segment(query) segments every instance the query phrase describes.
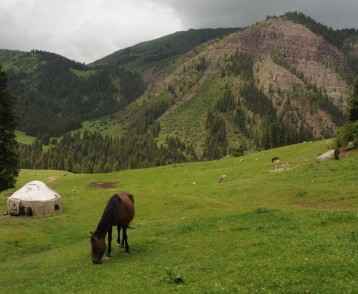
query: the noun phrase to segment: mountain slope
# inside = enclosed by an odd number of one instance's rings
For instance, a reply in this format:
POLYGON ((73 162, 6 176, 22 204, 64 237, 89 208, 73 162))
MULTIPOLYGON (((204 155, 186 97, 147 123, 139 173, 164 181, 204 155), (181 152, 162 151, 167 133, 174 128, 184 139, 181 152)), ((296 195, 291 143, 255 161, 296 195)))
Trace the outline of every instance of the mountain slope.
POLYGON ((56 136, 79 127, 83 120, 95 118, 116 111, 143 93, 144 85, 140 76, 122 69, 104 69, 90 68, 85 65, 72 61, 58 55, 46 52, 38 51, 24 52, 4 50, 0 50, 0 63, 8 75, 10 92, 17 97, 16 113, 19 118, 19 129, 33 135, 40 136, 56 136))
POLYGON ((326 26, 316 21, 311 17, 306 15, 301 12, 295 12, 289 12, 283 15, 282 18, 303 25, 316 34, 320 35, 333 45, 338 48, 343 48, 344 46, 345 40, 358 35, 358 29, 338 29, 336 30, 331 27, 326 26))
POLYGON ((140 109, 153 107, 164 102, 166 109, 156 113, 154 120, 159 121, 161 126, 160 142, 168 135, 174 135, 189 143, 194 144, 199 152, 204 150, 208 134, 207 112, 217 112, 224 120, 230 148, 249 147, 265 148, 315 138, 321 138, 334 136, 336 128, 344 122, 347 111, 354 71, 347 62, 345 52, 332 44, 324 37, 313 32, 305 26, 282 17, 273 18, 229 35, 219 40, 202 45, 180 57, 167 75, 161 79, 156 80, 146 94, 117 115, 120 125, 129 127, 135 124, 136 114, 140 109))
POLYGON ((221 38, 231 33, 238 31, 238 28, 229 28, 219 29, 203 29, 183 31, 178 32, 153 40, 141 43, 131 47, 120 50, 92 63, 91 66, 120 66, 131 70, 143 72, 157 70, 162 67, 167 66, 174 61, 177 56, 183 55, 199 45, 218 38, 221 38))
POLYGON ((147 86, 154 80, 175 60, 177 56, 190 50, 202 43, 212 39, 226 35, 238 29, 207 29, 205 30, 192 30, 184 32, 180 32, 119 51, 89 66, 72 61, 55 54, 39 51, 24 52, 7 50, 0 50, 0 63, 8 74, 10 82, 10 90, 18 99, 17 112, 19 119, 19 129, 32 135, 41 136, 56 136, 80 127, 80 122, 116 112, 141 95, 147 86))
POLYGON ((17 112, 20 119, 20 129, 33 135, 48 136, 60 135, 76 128, 86 120, 85 126, 90 129, 96 125, 101 132, 108 128, 108 134, 116 136, 138 128, 147 129, 151 125, 160 123, 159 142, 164 142, 167 135, 177 136, 187 143, 195 145, 200 153, 207 147, 209 138, 220 133, 211 135, 208 114, 212 113, 219 123, 221 132, 225 132, 229 149, 264 148, 315 138, 331 137, 346 118, 352 83, 357 74, 358 62, 357 45, 358 35, 356 30, 332 30, 299 13, 289 13, 281 17, 273 17, 244 29, 209 29, 180 32, 118 51, 90 65, 83 65, 54 54, 39 51, 25 52, 0 50, 0 62, 8 73, 10 81, 10 89, 18 98, 17 112))

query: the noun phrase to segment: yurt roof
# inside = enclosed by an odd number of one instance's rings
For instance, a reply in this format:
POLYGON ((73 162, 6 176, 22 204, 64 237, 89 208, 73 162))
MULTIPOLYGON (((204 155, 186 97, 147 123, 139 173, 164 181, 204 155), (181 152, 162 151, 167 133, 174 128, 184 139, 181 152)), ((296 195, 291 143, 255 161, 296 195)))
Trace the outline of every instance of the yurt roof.
POLYGON ((32 201, 36 202, 41 201, 49 201, 54 200, 60 197, 61 196, 51 189, 44 183, 40 181, 33 181, 28 183, 11 195, 9 199, 17 199, 23 201, 32 201))

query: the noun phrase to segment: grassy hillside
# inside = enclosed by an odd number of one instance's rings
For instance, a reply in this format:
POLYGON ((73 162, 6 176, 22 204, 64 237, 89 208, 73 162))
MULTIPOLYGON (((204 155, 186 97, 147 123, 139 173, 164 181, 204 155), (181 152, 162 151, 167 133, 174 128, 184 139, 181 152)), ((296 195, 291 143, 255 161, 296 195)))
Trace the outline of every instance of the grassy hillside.
MULTIPOLYGON (((358 207, 357 176, 358 156, 352 156, 340 161, 318 163, 314 160, 318 154, 326 150, 331 141, 312 142, 248 155, 240 158, 229 158, 219 161, 170 166, 154 169, 134 170, 109 174, 72 174, 67 172, 26 170, 21 172, 17 188, 30 180, 39 179, 44 181, 63 195, 65 214, 47 218, 14 218, 5 216, 0 218, 0 272, 0 293, 111 293, 115 291, 123 293, 261 293, 352 293, 358 286, 357 278, 358 207), (128 235, 132 251, 129 256, 116 247, 113 257, 100 266, 92 265, 89 255, 89 231, 95 228, 107 200, 116 190, 127 190, 132 192, 136 197, 137 216, 128 235), (282 161, 282 169, 274 173, 271 159, 278 155, 282 161), (101 189, 91 183, 110 182, 117 184, 117 188, 101 189), (176 284, 173 280, 176 275, 181 276, 185 284, 176 284), (228 176, 220 185, 218 178, 224 174, 228 176)), ((5 210, 5 198, 11 191, 1 193, 0 209, 5 210)))
POLYGON ((204 147, 206 136, 206 121, 208 110, 213 109, 215 104, 223 92, 223 88, 225 87, 225 81, 214 79, 205 81, 200 87, 199 93, 192 99, 180 103, 160 118, 161 129, 160 136, 160 141, 163 141, 166 136, 174 135, 183 138, 186 143, 190 144, 195 143, 197 150, 202 150, 204 147))
POLYGON ((82 132, 87 131, 94 133, 98 132, 102 134, 102 135, 106 135, 114 137, 119 137, 122 133, 122 126, 117 120, 113 120, 112 121, 111 116, 107 116, 95 120, 85 121, 83 122, 81 127, 78 131, 82 132))
POLYGON ((24 144, 28 145, 34 143, 35 139, 35 137, 30 136, 25 133, 20 131, 16 131, 16 139, 18 143, 24 144))

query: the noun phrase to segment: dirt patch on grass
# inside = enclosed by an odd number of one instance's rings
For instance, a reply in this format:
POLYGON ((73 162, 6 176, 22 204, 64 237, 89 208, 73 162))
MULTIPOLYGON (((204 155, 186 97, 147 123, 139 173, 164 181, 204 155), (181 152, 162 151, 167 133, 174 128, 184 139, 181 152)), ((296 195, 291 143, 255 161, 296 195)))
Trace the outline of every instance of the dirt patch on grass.
POLYGON ((55 176, 50 176, 49 178, 48 176, 47 183, 50 183, 48 184, 55 182, 57 179, 57 177, 55 176))
POLYGON ((92 188, 103 189, 110 189, 118 187, 119 183, 120 182, 93 182, 88 185, 92 188))
POLYGON ((285 162, 281 163, 283 162, 277 162, 279 163, 274 163, 273 166, 273 168, 269 171, 275 173, 279 173, 291 170, 292 168, 289 163, 285 162))
POLYGON ((356 149, 352 150, 340 149, 340 152, 339 157, 342 159, 352 156, 357 156, 358 154, 358 150, 356 149))

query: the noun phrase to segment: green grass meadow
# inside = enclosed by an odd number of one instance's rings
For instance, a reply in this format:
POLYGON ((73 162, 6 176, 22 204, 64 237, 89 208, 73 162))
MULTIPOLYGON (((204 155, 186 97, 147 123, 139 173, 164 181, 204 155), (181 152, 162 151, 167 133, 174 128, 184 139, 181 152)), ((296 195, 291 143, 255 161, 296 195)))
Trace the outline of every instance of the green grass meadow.
MULTIPOLYGON (((38 171, 22 170, 16 188, 31 180, 43 180, 62 195, 65 213, 48 218, 0 217, 0 293, 358 293, 358 156, 353 155, 340 161, 316 162, 315 157, 329 148, 330 140, 311 143, 306 143, 218 161, 175 165, 150 169, 124 171, 110 174, 73 174, 62 171, 38 171), (136 217, 129 233, 130 255, 114 245, 113 256, 101 265, 93 265, 90 258, 89 231, 94 230, 103 211, 106 202, 113 193, 123 190, 133 192, 136 202, 136 217), (281 158, 283 169, 275 173, 271 160, 275 155, 281 158), (105 182, 117 183, 118 188, 102 189, 90 184, 105 182), (221 175, 227 176, 222 183, 217 182, 221 175)), ((6 198, 14 189, 1 193, 0 210, 5 211, 6 198)))

